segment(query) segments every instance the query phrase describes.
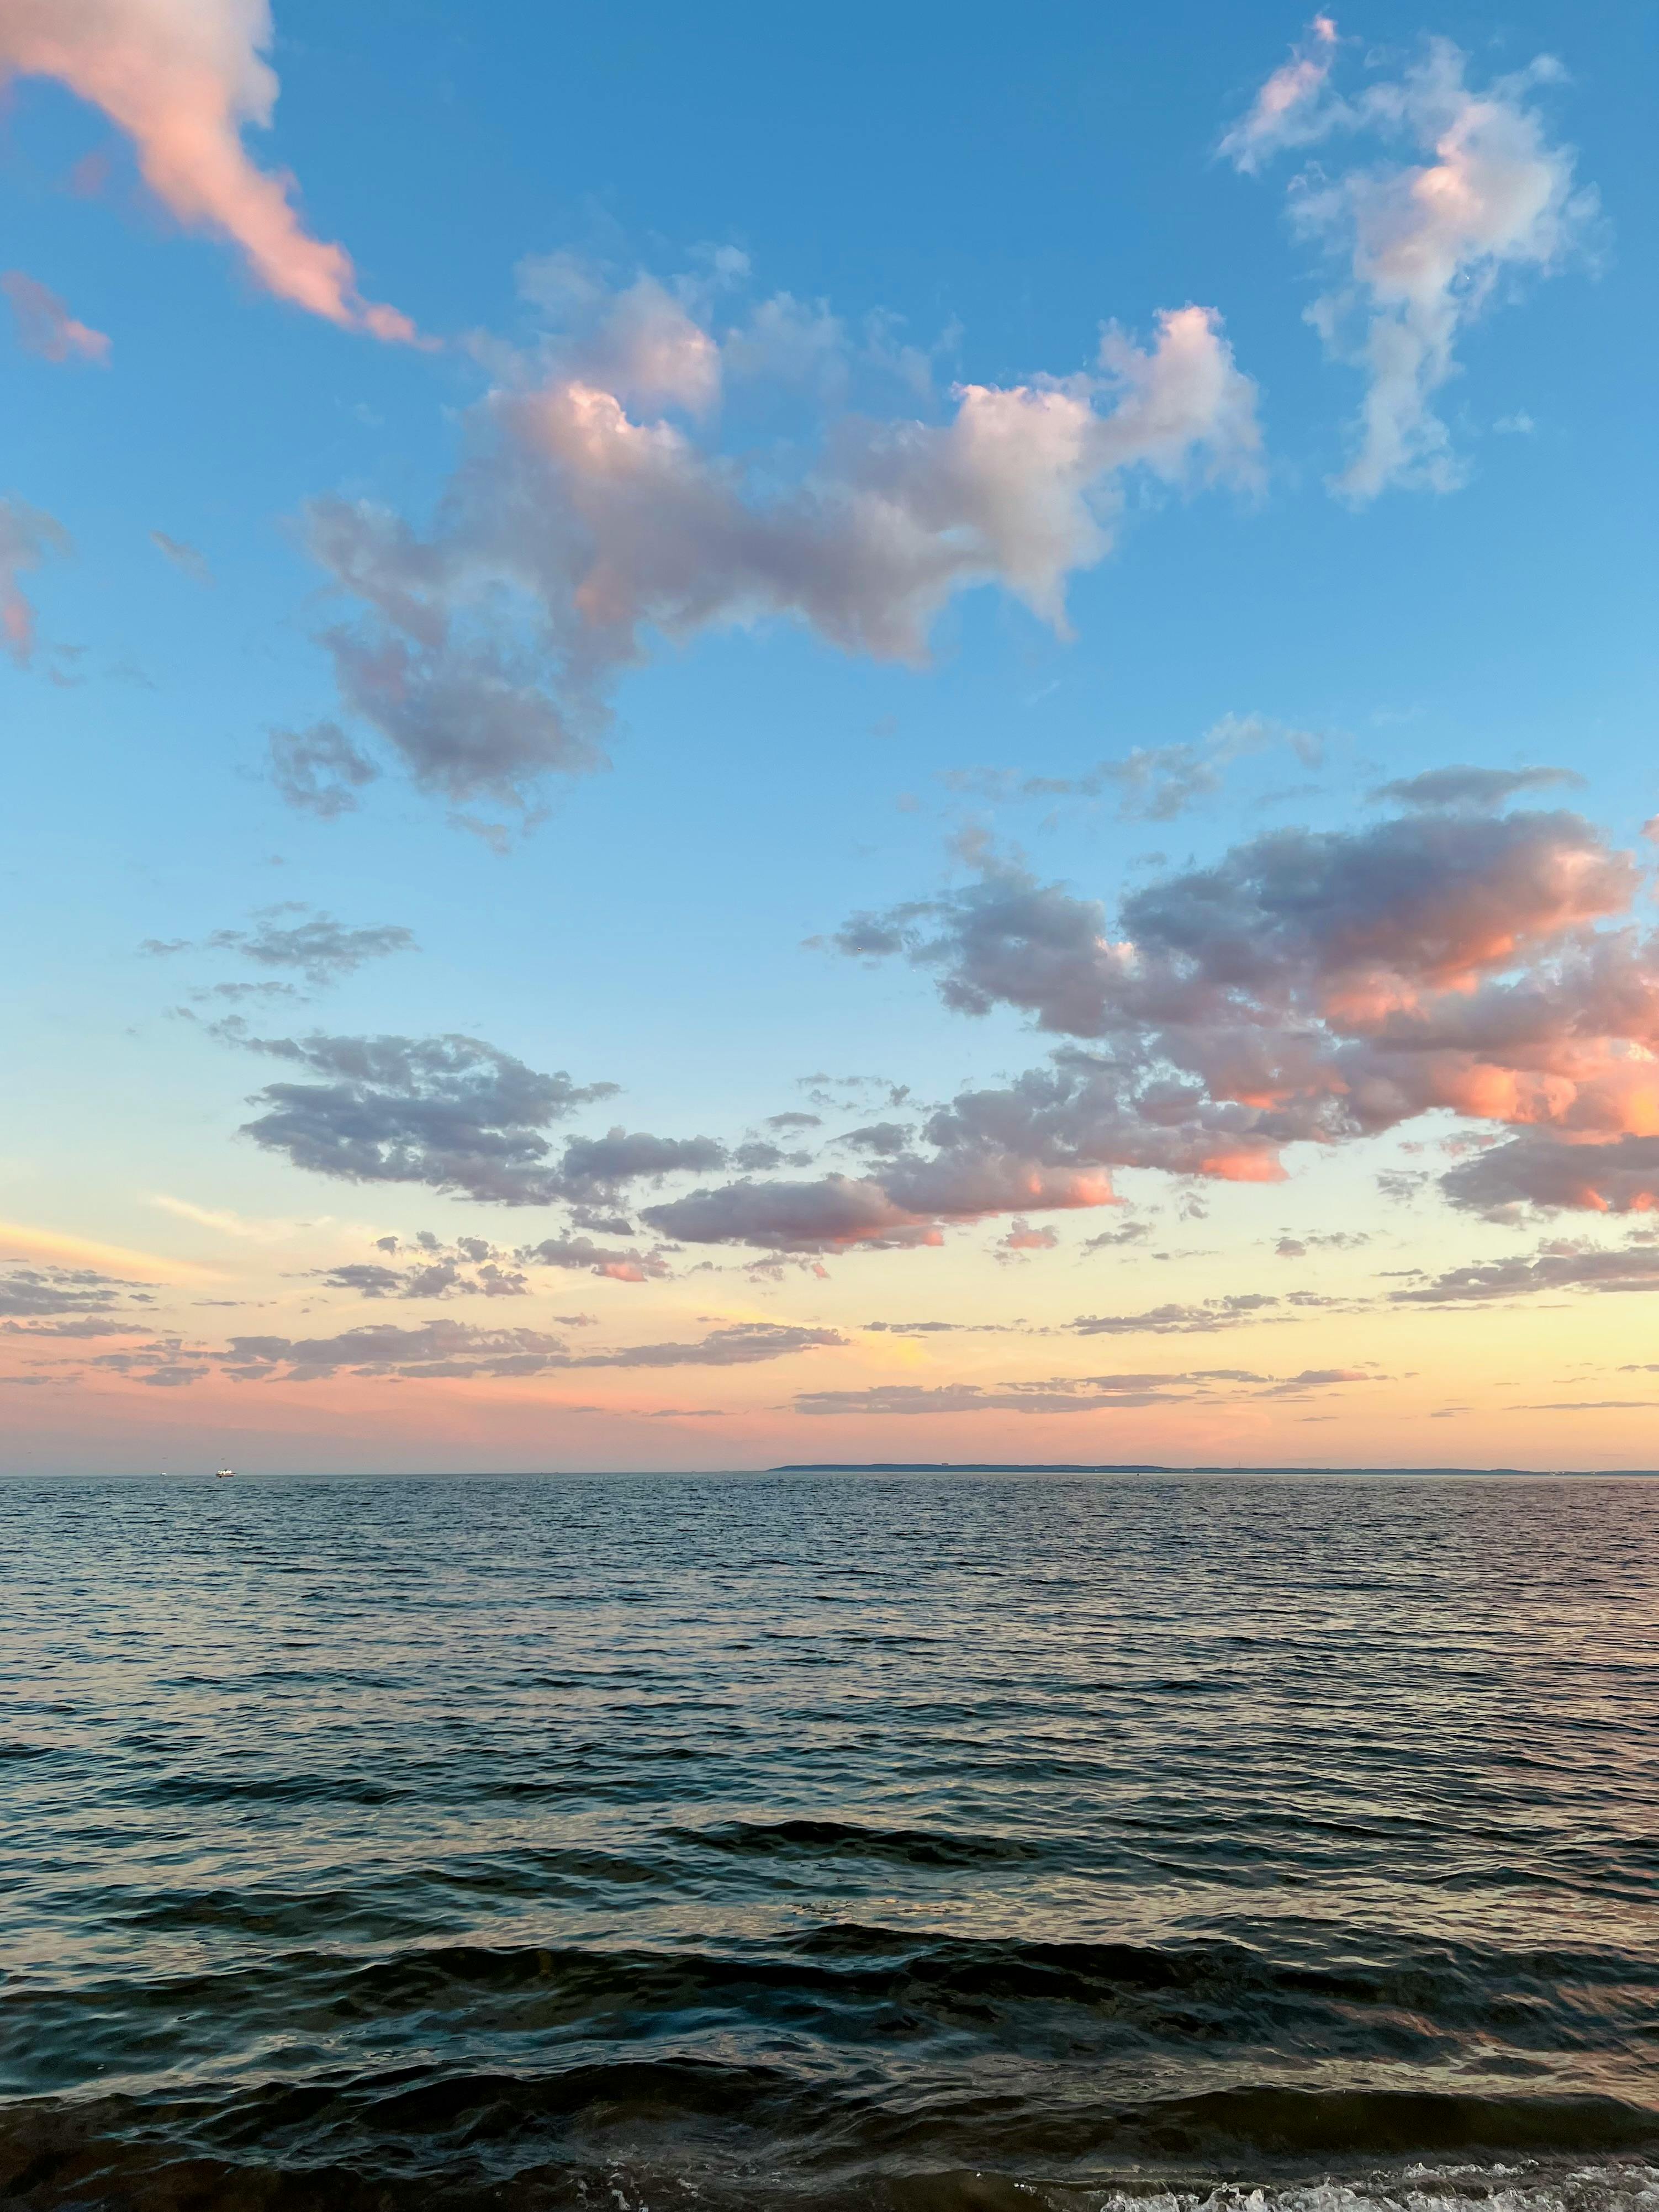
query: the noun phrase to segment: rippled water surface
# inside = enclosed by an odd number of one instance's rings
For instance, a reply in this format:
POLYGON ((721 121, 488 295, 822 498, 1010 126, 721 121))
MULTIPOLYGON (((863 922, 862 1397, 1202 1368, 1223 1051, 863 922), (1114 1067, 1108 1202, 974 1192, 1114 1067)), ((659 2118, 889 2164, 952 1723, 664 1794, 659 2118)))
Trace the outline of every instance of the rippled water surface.
POLYGON ((1659 2203, 1659 1481, 1315 1477, 937 1478, 848 1475, 0 1483, 0 2199, 22 2206, 356 2207, 874 2205, 915 2208, 1276 2203, 1290 2212, 1496 2200, 1501 2212, 1659 2203))

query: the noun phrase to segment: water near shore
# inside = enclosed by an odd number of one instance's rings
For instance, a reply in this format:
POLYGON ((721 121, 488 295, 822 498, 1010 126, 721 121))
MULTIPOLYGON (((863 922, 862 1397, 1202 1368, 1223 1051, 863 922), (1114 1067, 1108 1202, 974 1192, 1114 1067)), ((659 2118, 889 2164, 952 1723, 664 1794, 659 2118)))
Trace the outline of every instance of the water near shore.
POLYGON ((758 1477, 0 1484, 0 2201, 21 2207, 236 2208, 890 2206, 927 2212, 1145 2202, 1312 2212, 1494 2200, 1502 2212, 1659 2205, 1659 1483, 1620 1480, 777 1474, 758 1477))

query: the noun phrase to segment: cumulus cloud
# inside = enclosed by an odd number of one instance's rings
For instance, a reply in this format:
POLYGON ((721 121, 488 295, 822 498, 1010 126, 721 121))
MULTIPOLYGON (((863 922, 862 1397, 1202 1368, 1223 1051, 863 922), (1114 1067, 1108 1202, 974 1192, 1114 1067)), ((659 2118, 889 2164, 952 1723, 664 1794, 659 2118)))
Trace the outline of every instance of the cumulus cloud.
POLYGON ((985 855, 965 888, 852 921, 838 941, 856 956, 905 957, 936 975, 946 1005, 975 1015, 1007 1006, 1079 1040, 1002 1086, 965 1090, 921 1121, 854 1133, 872 1157, 863 1173, 800 1181, 739 1179, 646 1209, 658 1232, 690 1243, 744 1243, 801 1254, 938 1243, 947 1223, 1108 1203, 1115 1170, 1133 1168, 1237 1181, 1277 1180, 1286 1146, 1346 1142, 1438 1109, 1477 1122, 1550 1126, 1571 1144, 1499 1144, 1447 1176, 1454 1203, 1510 1204, 1519 1162, 1537 1203, 1642 1205, 1653 1182, 1642 1133, 1659 1124, 1659 951, 1622 920, 1640 881, 1633 863, 1574 813, 1475 811, 1443 805, 1349 832, 1278 831, 1127 894, 1116 911, 985 855))
POLYGON ((1105 1202, 1111 1194, 1104 1176, 1066 1166, 1054 1166, 988 1146, 964 1146, 945 1148, 932 1158, 907 1153, 884 1167, 878 1178, 831 1175, 811 1182, 741 1181, 645 1207, 641 1218, 665 1236, 689 1243, 750 1243, 782 1252, 822 1255, 853 1248, 883 1249, 940 1244, 944 1221, 971 1222, 1004 1212, 1088 1206, 1105 1202))
POLYGON ((0 495, 0 637, 7 652, 19 666, 29 665, 36 641, 34 611, 21 586, 21 579, 38 568, 50 554, 69 554, 73 549, 69 534, 55 518, 13 497, 0 495))
POLYGON ((557 1268, 586 1271, 603 1279, 636 1283, 664 1277, 672 1273, 667 1260, 660 1252, 643 1253, 635 1249, 606 1249, 583 1234, 549 1238, 523 1249, 518 1255, 521 1260, 557 1268))
MULTIPOLYGON (((1483 1127, 1443 1177, 1451 1202, 1505 1218, 1522 1205, 1630 1209, 1659 1196, 1659 947, 1628 919, 1641 879, 1632 860, 1571 811, 1480 810, 1481 786, 1355 830, 1279 830, 1127 892, 1115 910, 982 851, 964 886, 849 923, 840 942, 855 954, 905 958, 936 976, 945 1004, 973 1015, 1007 1006, 1067 1038, 1042 1066, 993 1085, 966 1088, 908 1121, 860 1125, 846 1139, 862 1157, 858 1173, 777 1176, 778 1147, 614 1129, 551 1147, 549 1124, 610 1090, 544 1076, 473 1038, 237 1039, 301 1067, 307 1079, 268 1085, 247 1133, 305 1167, 361 1181, 410 1181, 507 1204, 566 1205, 574 1230, 632 1236, 617 1204, 630 1183, 726 1170, 726 1176, 638 1208, 644 1228, 673 1245, 733 1244, 799 1256, 939 1245, 950 1225, 1011 1216, 1024 1250, 1052 1238, 1035 1216, 1113 1203, 1118 1170, 1244 1182, 1281 1179, 1286 1147, 1348 1142, 1437 1110, 1483 1127)), ((568 1233, 516 1256, 639 1280, 665 1267, 665 1257, 568 1233)), ((1261 1297, 1106 1316, 1102 1330, 1210 1329, 1274 1303, 1261 1297)))
POLYGON ((1091 370, 1002 387, 963 384, 939 419, 831 412, 807 447, 721 446, 707 427, 734 341, 715 337, 708 299, 645 278, 615 294, 562 263, 554 295, 577 319, 530 358, 495 356, 501 380, 471 422, 470 448, 425 536, 386 508, 333 498, 313 502, 308 530, 313 553, 358 613, 325 633, 344 707, 387 743, 418 785, 459 806, 532 811, 544 779, 602 765, 611 679, 653 642, 777 617, 801 623, 840 648, 913 662, 924 659, 932 623, 955 592, 997 583, 1063 629, 1066 578, 1105 556, 1128 474, 1141 470, 1163 481, 1252 480, 1258 463, 1254 386, 1238 371, 1213 313, 1193 306, 1164 314, 1150 349, 1109 330, 1091 370))
POLYGON ((370 961, 415 948, 415 939, 410 929, 398 925, 349 926, 301 902, 282 902, 255 911, 251 929, 218 929, 199 941, 146 939, 138 949, 151 957, 168 957, 185 952, 211 951, 232 953, 261 969, 295 971, 313 987, 321 988, 344 979, 370 961))
POLYGON ((61 364, 76 361, 107 366, 111 343, 107 336, 72 318, 62 298, 22 270, 14 270, 0 274, 0 286, 13 310, 19 341, 24 349, 50 362, 61 364))
POLYGON ((1331 82, 1335 27, 1320 18, 1312 41, 1267 81, 1249 113, 1221 143, 1240 169, 1254 170, 1277 151, 1338 139, 1371 139, 1407 145, 1417 158, 1310 170, 1297 179, 1289 203, 1295 228, 1345 264, 1344 279, 1309 311, 1331 353, 1362 367, 1368 380, 1352 459, 1334 486, 1343 496, 1364 501, 1391 485, 1452 489, 1464 474, 1432 398, 1456 371, 1456 339, 1508 284, 1559 268, 1583 242, 1596 210, 1594 192, 1575 189, 1573 150, 1553 141, 1532 95, 1562 73, 1547 57, 1477 91, 1465 82, 1465 56, 1446 40, 1430 40, 1419 61, 1395 79, 1375 82, 1348 100, 1331 82))
MULTIPOLYGON (((962 890, 853 921, 837 941, 854 956, 903 957, 937 973, 945 1004, 975 1015, 1003 1004, 1027 1012, 1039 1028, 1109 1042, 1119 1067, 1152 1064, 1253 1115, 1301 1117, 1301 1134, 1339 1134, 1341 1123, 1380 1127, 1436 1103, 1481 1113, 1478 1054, 1547 1047, 1553 1033, 1592 1012, 1607 1018, 1621 984, 1646 992, 1639 950, 1622 935, 1595 935, 1591 926, 1626 908, 1638 882, 1633 863, 1573 813, 1420 814, 1349 831, 1281 830, 1233 848, 1217 863, 1158 880, 1124 897, 1111 924, 1103 906, 989 857, 962 890)), ((1625 1013, 1646 1021, 1646 998, 1625 1013)), ((1583 1066, 1615 1088, 1619 1077, 1583 1066)))
POLYGON ((1472 1263, 1447 1271, 1429 1282, 1389 1293, 1395 1303, 1436 1304, 1488 1302, 1559 1290, 1621 1292, 1652 1291, 1659 1288, 1659 1248, 1638 1247, 1609 1249, 1565 1241, 1544 1245, 1535 1255, 1517 1255, 1498 1261, 1472 1263))
POLYGON ((544 1074, 480 1040, 456 1034, 428 1038, 311 1036, 301 1039, 258 1039, 227 1026, 220 1032, 252 1049, 292 1064, 316 1079, 270 1084, 250 1102, 265 1109, 242 1133, 309 1170, 359 1182, 407 1182, 508 1205, 545 1205, 562 1194, 559 1179, 548 1164, 548 1124, 615 1091, 614 1084, 576 1085, 566 1073, 544 1074))
MULTIPOLYGON (((1643 1110, 1645 1131, 1589 1142, 1541 1132, 1522 1134, 1465 1158, 1442 1176, 1441 1189, 1453 1206, 1500 1222, 1521 1220, 1529 1211, 1649 1212, 1659 1206, 1659 1134, 1650 1133, 1659 1114, 1643 1110)), ((1648 1108, 1658 1088, 1650 1059, 1627 1061, 1634 1107, 1648 1108)), ((1653 1049, 1659 1049, 1659 1037, 1650 1031, 1653 1049)))
POLYGON ((225 235, 240 248, 253 276, 272 294, 340 325, 388 340, 412 341, 414 326, 398 311, 362 299, 351 262, 343 248, 310 237, 294 210, 289 179, 260 169, 249 160, 240 136, 246 125, 269 127, 277 92, 276 77, 264 58, 273 36, 267 0, 0 0, 0 76, 40 76, 55 80, 102 112, 131 139, 144 181, 183 225, 225 235))
POLYGON ((663 1138, 641 1132, 630 1133, 617 1126, 599 1138, 574 1138, 566 1145, 558 1166, 562 1194, 577 1202, 605 1201, 628 1183, 641 1181, 659 1182, 673 1173, 707 1171, 726 1164, 726 1147, 708 1136, 683 1139, 663 1138))

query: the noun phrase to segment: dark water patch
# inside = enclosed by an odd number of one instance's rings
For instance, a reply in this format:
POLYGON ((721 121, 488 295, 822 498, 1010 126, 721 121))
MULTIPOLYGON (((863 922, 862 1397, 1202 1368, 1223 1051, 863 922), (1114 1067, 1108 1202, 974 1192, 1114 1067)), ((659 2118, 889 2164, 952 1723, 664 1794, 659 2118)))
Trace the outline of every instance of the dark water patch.
POLYGON ((956 1869, 1027 1863, 1045 1855, 1040 1845, 1020 1838, 950 1834, 926 1829, 872 1828, 839 1820, 788 1819, 769 1822, 741 1820, 713 1828, 678 1828, 668 1832, 672 1841, 715 1851, 766 1858, 839 1857, 883 1862, 909 1869, 956 1869))

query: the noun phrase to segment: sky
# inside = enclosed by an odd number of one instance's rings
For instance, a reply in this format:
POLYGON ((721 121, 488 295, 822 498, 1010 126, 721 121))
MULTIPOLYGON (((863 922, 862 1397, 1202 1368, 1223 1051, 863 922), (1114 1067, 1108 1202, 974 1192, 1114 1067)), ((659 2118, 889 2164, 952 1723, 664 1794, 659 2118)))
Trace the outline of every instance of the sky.
POLYGON ((1407 9, 960 7, 574 10, 444 0, 0 0, 0 702, 10 778, 0 842, 7 1081, 0 1096, 0 1470, 52 1472, 611 1469, 878 1461, 1626 1468, 1659 1465, 1659 787, 1653 732, 1654 11, 1645 6, 1407 9))

